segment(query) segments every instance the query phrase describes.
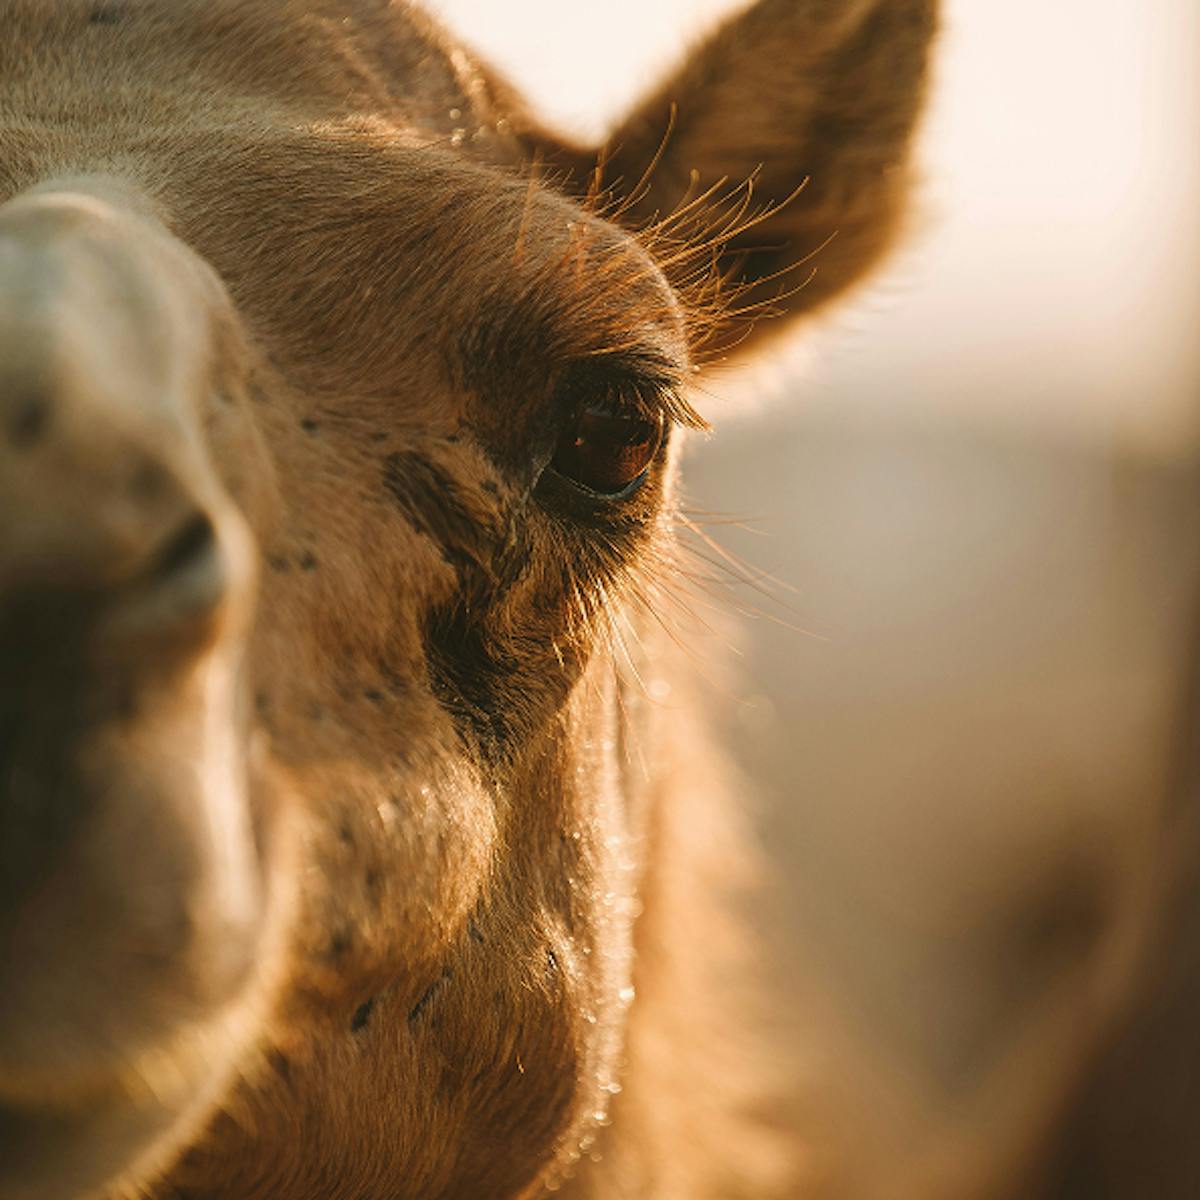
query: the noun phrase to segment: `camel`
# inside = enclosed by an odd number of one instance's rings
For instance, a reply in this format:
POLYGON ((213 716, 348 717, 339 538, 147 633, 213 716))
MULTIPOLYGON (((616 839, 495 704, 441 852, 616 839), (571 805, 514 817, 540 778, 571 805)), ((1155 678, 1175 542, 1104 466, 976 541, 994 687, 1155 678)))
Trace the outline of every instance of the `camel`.
POLYGON ((676 464, 706 368, 746 356, 867 278, 903 229, 936 0, 759 0, 727 21, 614 129, 603 150, 557 137, 528 112, 514 89, 413 5, 363 0, 0 0, 0 1193, 8 1200, 309 1200, 791 1196, 791 1148, 774 1110, 769 1047, 754 1047, 753 950, 734 909, 752 871, 735 791, 709 734, 693 666, 667 615, 684 590, 676 464))

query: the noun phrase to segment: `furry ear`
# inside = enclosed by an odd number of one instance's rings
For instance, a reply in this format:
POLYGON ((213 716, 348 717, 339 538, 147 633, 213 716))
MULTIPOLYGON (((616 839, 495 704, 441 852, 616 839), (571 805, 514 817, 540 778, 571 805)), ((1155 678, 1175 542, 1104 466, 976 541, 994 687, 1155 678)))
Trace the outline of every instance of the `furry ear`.
MULTIPOLYGON (((768 311, 791 318, 816 310, 863 278, 896 239, 910 185, 910 144, 923 97, 928 56, 936 25, 938 0, 760 0, 721 28, 615 130, 594 174, 576 157, 576 172, 600 175, 598 191, 624 225, 652 228, 661 261, 685 291, 716 266, 722 293, 716 308, 734 316, 712 326, 703 354, 755 345, 785 321, 738 322, 738 311, 750 319, 768 311)), ((711 296, 701 295, 701 310, 712 310, 711 296)))

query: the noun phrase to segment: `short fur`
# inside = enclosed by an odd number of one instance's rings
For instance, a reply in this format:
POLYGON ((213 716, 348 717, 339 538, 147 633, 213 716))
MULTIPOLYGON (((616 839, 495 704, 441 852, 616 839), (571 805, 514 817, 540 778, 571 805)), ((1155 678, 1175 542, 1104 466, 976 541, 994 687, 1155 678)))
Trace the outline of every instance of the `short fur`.
POLYGON ((619 400, 694 426, 686 388, 698 361, 762 339, 762 309, 797 318, 845 291, 875 263, 899 229, 935 0, 762 0, 727 24, 616 130, 606 155, 554 138, 530 117, 511 88, 414 8, 372 0, 1 0, 0 10, 0 506, 19 519, 0 535, 0 653, 11 701, 0 704, 6 950, 0 958, 0 1188, 8 1195, 313 1200, 539 1196, 687 1198, 794 1195, 788 1147, 771 1132, 771 1094, 737 986, 754 972, 728 902, 743 882, 746 842, 670 629, 679 564, 672 437, 633 496, 610 503, 544 471, 573 404, 619 400), (225 570, 220 596, 180 633, 155 641, 134 621, 150 551, 186 518, 195 532, 174 543, 182 559, 211 531, 225 570), (58 814, 46 829, 15 801, 20 780, 58 814), (71 764, 65 783, 48 779, 49 760, 71 764))

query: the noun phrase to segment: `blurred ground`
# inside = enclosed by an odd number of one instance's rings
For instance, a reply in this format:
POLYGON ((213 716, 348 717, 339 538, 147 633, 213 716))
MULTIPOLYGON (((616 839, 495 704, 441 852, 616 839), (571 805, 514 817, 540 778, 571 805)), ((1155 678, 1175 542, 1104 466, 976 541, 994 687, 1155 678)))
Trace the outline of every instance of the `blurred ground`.
MULTIPOLYGON (((927 182, 911 244, 869 293, 752 376, 716 373, 703 404, 719 435, 692 453, 686 477, 695 508, 746 522, 710 526, 718 540, 781 582, 768 600, 742 588, 738 604, 764 610, 743 627, 744 702, 730 706, 730 740, 762 794, 768 842, 781 869, 780 909, 788 930, 790 994, 812 1038, 809 1068, 845 1147, 833 1191, 854 1197, 1034 1195, 1017 1171, 1071 1089, 1084 1077, 1156 966, 1147 955, 1178 845, 1182 715, 1200 615, 1200 338, 1200 9, 1195 0, 948 2, 946 36, 924 148, 927 182)), ((484 8, 475 0, 442 0, 435 6, 567 125, 591 133, 728 3, 712 0, 610 0, 604 12, 540 0, 484 8)), ((1200 1195, 1200 1178, 1151 1179, 1158 1117, 1109 1107, 1105 1121, 1088 1115, 1126 1171, 1090 1164, 1046 1184, 1047 1195, 1171 1199, 1200 1195), (1117 1153, 1123 1126, 1138 1140, 1117 1153)), ((1183 1090, 1170 1103, 1200 1105, 1194 1037, 1183 1090)), ((1161 1020, 1156 1070, 1172 1057, 1161 1020)), ((1133 1092, 1118 1071, 1107 1093, 1133 1092)))

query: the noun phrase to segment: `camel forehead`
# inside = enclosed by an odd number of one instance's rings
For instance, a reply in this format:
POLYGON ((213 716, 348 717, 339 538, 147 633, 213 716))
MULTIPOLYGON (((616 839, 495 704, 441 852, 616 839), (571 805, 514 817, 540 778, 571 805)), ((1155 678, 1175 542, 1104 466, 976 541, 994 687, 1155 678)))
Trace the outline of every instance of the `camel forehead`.
POLYGON ((0 11, 5 35, 0 45, 0 75, 5 79, 8 104, 21 108, 47 86, 65 85, 54 103, 56 112, 133 112, 152 95, 159 106, 152 115, 161 122, 184 123, 200 114, 224 109, 251 95, 260 109, 272 103, 317 107, 339 112, 397 113, 478 85, 478 74, 462 51, 452 55, 437 30, 407 3, 382 0, 98 0, 2 0, 0 11), (88 80, 102 86, 91 92, 79 90, 88 80))
MULTIPOLYGON (((635 240, 559 195, 496 169, 463 162, 437 149, 346 142, 323 131, 294 130, 259 140, 222 131, 199 137, 181 157, 171 145, 146 139, 139 179, 127 180, 144 194, 137 206, 155 210, 158 220, 143 222, 145 249, 132 234, 109 251, 189 279, 189 288, 209 273, 183 256, 162 256, 159 222, 217 274, 249 333, 302 391, 349 395, 405 395, 472 391, 488 405, 504 405, 536 392, 548 375, 584 360, 650 364, 673 384, 687 356, 681 309, 655 262, 635 240)), ((68 266, 79 257, 70 245, 96 239, 87 224, 60 218, 37 232, 40 242, 57 242, 57 257, 68 266)), ((33 190, 76 186, 75 182, 50 179, 33 190)), ((26 207, 30 191, 15 198, 26 207)))
POLYGON ((371 4, 158 0, 106 5, 0 0, 6 30, 0 50, 0 201, 54 173, 110 173, 128 178, 154 200, 168 226, 216 269, 254 330, 285 344, 272 357, 293 364, 302 386, 320 386, 323 365, 337 376, 326 381, 342 391, 409 389, 431 355, 452 378, 487 370, 499 396, 514 390, 496 366, 508 361, 524 372, 607 352, 638 330, 660 356, 683 357, 678 304, 654 263, 635 240, 516 170, 522 155, 467 54, 446 45, 405 5, 371 4), (452 113, 473 131, 462 145, 447 124, 452 113))
POLYGON ((680 306, 655 263, 637 241, 560 195, 506 171, 463 161, 437 147, 405 147, 387 139, 348 139, 320 130, 292 131, 285 136, 231 146, 218 137, 168 176, 162 190, 170 224, 221 274, 239 307, 266 328, 306 326, 303 340, 314 350, 333 340, 338 357, 362 355, 386 373, 386 359, 406 341, 438 346, 438 355, 467 356, 466 373, 480 356, 517 358, 530 352, 562 362, 603 354, 631 339, 654 344, 660 356, 681 357, 684 352, 680 306))

